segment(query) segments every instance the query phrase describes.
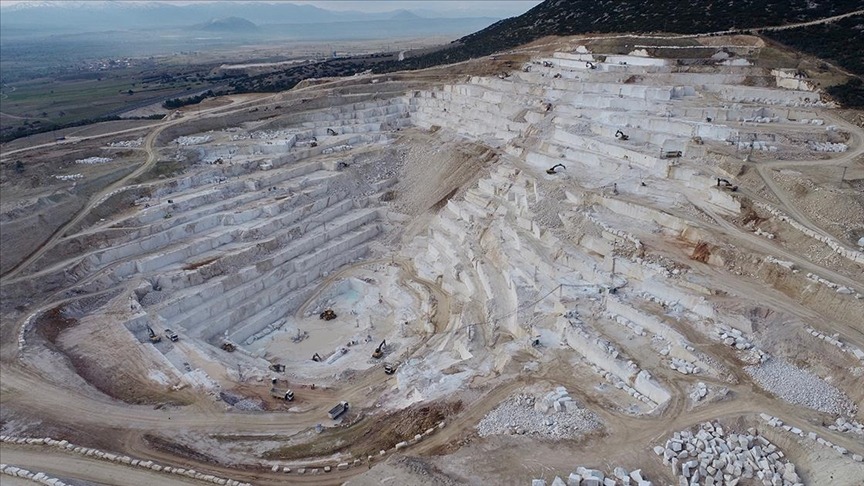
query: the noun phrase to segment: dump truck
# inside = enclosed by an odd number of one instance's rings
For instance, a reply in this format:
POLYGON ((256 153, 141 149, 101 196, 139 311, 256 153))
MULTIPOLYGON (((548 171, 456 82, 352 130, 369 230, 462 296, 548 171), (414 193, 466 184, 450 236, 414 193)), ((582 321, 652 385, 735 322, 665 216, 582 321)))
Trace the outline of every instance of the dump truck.
POLYGON ((289 402, 294 400, 294 392, 290 389, 284 389, 276 387, 272 387, 270 391, 271 396, 275 398, 284 400, 289 402))
POLYGON ((679 158, 683 155, 682 151, 664 151, 662 154, 662 158, 679 158))
POLYGON ((343 401, 328 411, 328 415, 330 419, 336 419, 346 412, 349 408, 349 404, 347 401, 343 401))
POLYGON ((384 370, 385 374, 390 375, 394 374, 396 370, 396 366, 392 364, 388 363, 384 363, 384 370))
POLYGON ((166 328, 164 331, 165 336, 170 340, 173 342, 177 342, 179 340, 179 336, 174 332, 170 329, 166 328))

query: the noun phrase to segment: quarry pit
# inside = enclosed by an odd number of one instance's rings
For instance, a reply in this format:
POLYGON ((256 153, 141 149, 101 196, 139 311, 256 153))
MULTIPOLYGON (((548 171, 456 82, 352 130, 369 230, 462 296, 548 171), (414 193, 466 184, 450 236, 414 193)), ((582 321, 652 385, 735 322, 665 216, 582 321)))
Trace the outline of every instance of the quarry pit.
POLYGON ((566 38, 490 58, 418 72, 319 80, 282 93, 223 97, 175 112, 143 129, 126 129, 4 150, 2 176, 2 460, 23 465, 37 455, 56 458, 56 466, 27 469, 60 478, 74 466, 136 471, 127 477, 136 484, 385 484, 526 484, 543 485, 691 484, 860 485, 864 479, 864 317, 864 125, 860 112, 840 109, 792 66, 767 66, 757 37, 731 36, 696 39, 685 47, 668 39, 566 38), (11 161, 21 159, 27 168, 18 175, 11 161))

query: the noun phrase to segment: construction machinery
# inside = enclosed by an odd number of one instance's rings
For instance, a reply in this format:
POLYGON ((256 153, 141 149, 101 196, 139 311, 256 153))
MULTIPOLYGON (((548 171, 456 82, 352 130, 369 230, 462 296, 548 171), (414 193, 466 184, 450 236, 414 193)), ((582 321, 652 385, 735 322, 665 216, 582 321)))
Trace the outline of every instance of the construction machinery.
POLYGON ((321 356, 317 353, 316 353, 312 356, 312 360, 316 362, 318 362, 322 361, 322 360, 321 356))
POLYGON ((288 401, 293 401, 295 396, 293 391, 290 389, 282 389, 275 386, 270 389, 270 393, 272 397, 283 400, 288 401))
POLYGON ((591 70, 596 69, 596 67, 593 62, 587 61, 586 62, 586 68, 593 69, 591 70))
POLYGON ((276 364, 274 363, 269 366, 270 371, 278 372, 280 373, 285 371, 286 368, 284 364, 276 364))
POLYGON ((717 187, 729 189, 731 192, 735 192, 738 190, 738 186, 731 183, 728 179, 722 178, 717 178, 717 187))
POLYGON ((156 334, 150 326, 147 326, 147 329, 149 337, 151 343, 156 343, 161 342, 162 338, 157 334, 156 334))
POLYGON ((372 357, 376 359, 380 359, 383 356, 385 347, 386 347, 386 340, 382 340, 382 341, 377 348, 373 351, 372 356, 372 357))
POLYGON ((171 341, 176 343, 179 339, 179 338, 178 334, 174 332, 170 329, 166 328, 164 331, 164 335, 171 341))
POLYGON ((328 417, 335 420, 343 414, 349 409, 349 404, 347 401, 343 401, 328 411, 328 417))
POLYGON ((236 350, 236 346, 232 343, 228 341, 224 341, 221 345, 220 348, 225 351, 228 352, 233 352, 236 350))
POLYGON ((319 318, 326 321, 330 321, 331 320, 336 319, 337 315, 332 309, 325 309, 319 316, 319 318))
POLYGON ((662 158, 679 158, 683 155, 682 151, 664 151, 662 154, 662 158))
POLYGON ((548 174, 556 174, 557 172, 556 168, 560 167, 566 170, 566 167, 562 164, 559 163, 546 170, 547 175, 548 174))
POLYGON ((327 128, 327 134, 330 136, 336 136, 337 134, 337 132, 331 128, 327 128))
POLYGON ((625 141, 629 139, 629 135, 626 135, 623 131, 619 130, 617 130, 615 134, 615 138, 625 141))
POLYGON ((385 374, 389 375, 393 375, 394 374, 396 370, 396 366, 389 363, 385 363, 384 366, 384 370, 385 374))

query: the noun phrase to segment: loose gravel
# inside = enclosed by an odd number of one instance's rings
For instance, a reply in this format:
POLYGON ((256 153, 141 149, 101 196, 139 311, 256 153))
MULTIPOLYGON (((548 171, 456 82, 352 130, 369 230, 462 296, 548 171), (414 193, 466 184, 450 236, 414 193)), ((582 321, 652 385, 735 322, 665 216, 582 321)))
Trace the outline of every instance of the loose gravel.
POLYGON ((545 413, 535 408, 535 404, 542 399, 532 395, 520 394, 507 399, 483 418, 477 426, 478 434, 482 437, 497 435, 520 435, 527 434, 555 440, 576 438, 589 431, 599 428, 601 424, 597 417, 589 410, 579 408, 575 401, 569 403, 558 412, 552 411, 545 413))
POLYGON ((840 390, 824 381, 820 378, 781 359, 773 358, 760 365, 745 367, 745 371, 761 386, 789 403, 800 405, 822 412, 834 414, 842 414, 851 413, 855 407, 847 396, 840 390))

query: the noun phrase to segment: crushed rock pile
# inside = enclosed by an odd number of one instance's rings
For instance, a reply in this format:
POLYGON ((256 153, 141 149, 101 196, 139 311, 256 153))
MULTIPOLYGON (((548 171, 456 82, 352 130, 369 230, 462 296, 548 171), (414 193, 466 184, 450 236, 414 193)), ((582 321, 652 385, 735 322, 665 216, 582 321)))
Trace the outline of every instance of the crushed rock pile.
POLYGON ((781 359, 773 358, 759 365, 744 367, 745 371, 763 388, 790 403, 807 407, 819 411, 836 415, 853 413, 855 407, 844 393, 820 378, 781 359))
POLYGON ((478 434, 482 437, 497 435, 519 435, 528 434, 551 439, 565 439, 578 437, 588 431, 599 428, 601 424, 597 418, 591 411, 581 408, 578 403, 571 398, 564 387, 560 387, 541 398, 528 394, 520 394, 507 399, 483 418, 477 426, 478 434))

